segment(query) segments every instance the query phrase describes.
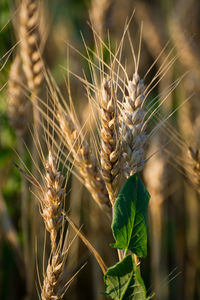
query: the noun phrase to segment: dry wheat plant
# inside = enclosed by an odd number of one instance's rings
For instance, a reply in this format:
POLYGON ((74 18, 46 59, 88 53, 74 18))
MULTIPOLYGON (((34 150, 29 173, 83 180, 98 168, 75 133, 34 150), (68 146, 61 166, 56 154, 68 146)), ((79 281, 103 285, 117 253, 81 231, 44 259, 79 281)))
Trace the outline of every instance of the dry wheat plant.
POLYGON ((200 10, 196 0, 176 0, 174 6, 164 1, 129 0, 89 1, 45 1, 33 0, 11 1, 4 0, 0 4, 0 150, 1 179, 0 204, 0 299, 40 299, 101 300, 105 299, 132 300, 154 299, 158 300, 189 299, 200 299, 200 281, 199 255, 200 243, 199 203, 200 185, 200 113, 199 97, 200 57, 197 50, 198 42, 196 38, 189 40, 188 26, 182 22, 188 10, 195 16, 191 28, 197 31, 197 15, 193 6, 200 10))

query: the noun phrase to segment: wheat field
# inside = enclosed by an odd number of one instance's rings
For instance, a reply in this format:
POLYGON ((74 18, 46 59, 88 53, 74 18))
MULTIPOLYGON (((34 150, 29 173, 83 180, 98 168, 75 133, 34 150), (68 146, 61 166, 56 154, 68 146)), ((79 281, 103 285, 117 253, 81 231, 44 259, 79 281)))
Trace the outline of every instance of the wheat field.
POLYGON ((141 0, 89 0, 63 1, 49 0, 0 0, 0 211, 0 299, 40 299, 101 300, 105 299, 138 300, 150 299, 163 300, 181 299, 185 300, 200 299, 200 83, 200 25, 199 21, 200 5, 198 0, 153 1, 141 0))

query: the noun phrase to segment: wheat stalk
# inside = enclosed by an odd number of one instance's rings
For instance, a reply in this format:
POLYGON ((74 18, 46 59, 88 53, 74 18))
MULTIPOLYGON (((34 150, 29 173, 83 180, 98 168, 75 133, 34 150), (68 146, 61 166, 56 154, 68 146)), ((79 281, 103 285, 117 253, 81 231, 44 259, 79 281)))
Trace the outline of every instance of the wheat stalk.
POLYGON ((143 82, 137 73, 134 73, 132 81, 128 81, 127 91, 128 89, 128 95, 125 99, 122 110, 121 115, 121 132, 123 153, 123 157, 125 161, 124 168, 124 173, 126 177, 128 177, 133 174, 143 169, 145 159, 144 144, 146 140, 146 135, 142 126, 144 121, 144 117, 146 113, 143 107, 144 102, 145 98, 145 87, 143 82))
POLYGON ((102 84, 101 91, 101 111, 100 115, 101 121, 101 157, 102 175, 106 185, 111 203, 112 203, 113 205, 119 191, 120 183, 120 148, 118 126, 117 108, 117 104, 115 92, 112 86, 111 80, 104 80, 102 84))
POLYGON ((16 262, 19 268, 19 271, 23 278, 24 278, 25 274, 25 265, 24 260, 21 249, 20 244, 18 240, 18 235, 16 230, 10 217, 7 205, 2 194, 2 192, 0 192, 0 223, 1 231, 3 236, 11 246, 14 251, 15 255, 16 262))
POLYGON ((151 236, 150 243, 152 251, 151 254, 151 261, 152 283, 153 283, 156 295, 162 300, 168 293, 168 288, 167 286, 160 289, 161 282, 165 276, 166 268, 165 253, 163 248, 162 250, 163 242, 162 238, 163 230, 163 225, 162 221, 163 219, 164 201, 166 200, 167 190, 170 186, 168 178, 169 178, 169 167, 166 160, 166 156, 163 151, 160 150, 159 153, 156 153, 161 147, 164 142, 163 136, 159 135, 154 138, 148 150, 148 156, 152 156, 150 159, 145 167, 143 174, 146 182, 147 188, 151 196, 149 211, 150 223, 150 230, 151 236), (152 154, 152 153, 154 153, 153 157, 152 154))
POLYGON ((197 187, 197 191, 200 192, 200 150, 198 149, 195 150, 194 148, 190 147, 188 148, 190 157, 192 160, 193 175, 192 182, 194 182, 196 187, 197 187))
MULTIPOLYGON (((18 141, 18 147, 20 154, 23 160, 25 158, 24 145, 21 137, 24 136, 29 124, 28 120, 30 113, 30 103, 27 98, 25 93, 24 88, 26 81, 22 68, 19 53, 17 53, 11 66, 8 83, 8 95, 7 99, 8 115, 12 126, 15 130, 18 136, 20 137, 18 141)), ((24 237, 23 249, 24 251, 24 258, 26 275, 27 293, 29 293, 32 282, 31 283, 30 272, 28 269, 29 257, 28 232, 28 196, 28 187, 26 179, 22 177, 21 202, 21 218, 22 230, 24 237)))

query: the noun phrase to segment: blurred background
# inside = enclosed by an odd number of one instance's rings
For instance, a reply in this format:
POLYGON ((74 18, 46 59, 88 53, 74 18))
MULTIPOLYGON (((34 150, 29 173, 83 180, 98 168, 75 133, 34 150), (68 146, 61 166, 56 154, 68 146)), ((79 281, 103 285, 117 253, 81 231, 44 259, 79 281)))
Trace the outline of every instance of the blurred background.
MULTIPOLYGON (((43 23, 44 59, 63 94, 67 98, 65 79, 66 73, 64 68, 69 67, 76 74, 82 76, 84 70, 89 73, 86 60, 71 48, 68 61, 68 43, 86 56, 82 35, 88 47, 95 48, 93 35, 90 23, 101 38, 106 40, 109 32, 112 49, 120 41, 126 23, 134 12, 129 28, 134 47, 138 47, 141 25, 143 25, 141 54, 139 72, 142 78, 153 62, 154 64, 145 81, 147 85, 160 68, 170 63, 169 52, 175 57, 173 63, 150 95, 150 102, 157 97, 156 108, 162 100, 161 95, 171 87, 172 91, 166 98, 150 123, 148 128, 149 132, 155 128, 148 141, 147 149, 147 162, 142 175, 151 197, 149 208, 149 234, 148 257, 141 262, 141 271, 149 294, 155 292, 154 299, 161 300, 185 299, 184 300, 200 299, 200 152, 200 91, 200 1, 196 0, 101 0, 53 0, 41 1, 41 10, 45 21, 43 23), (173 91, 174 83, 180 77, 181 81, 173 91)), ((23 258, 22 251, 24 240, 22 232, 21 207, 20 202, 22 191, 22 179, 18 170, 12 164, 18 159, 15 151, 19 152, 19 137, 10 124, 7 112, 7 84, 9 73, 15 50, 11 51, 17 40, 13 26, 14 17, 17 12, 18 3, 6 0, 0 0, 0 7, 0 126, 0 185, 1 189, 0 200, 0 299, 24 299, 26 294, 25 274, 23 272, 23 258)), ((70 176, 67 199, 70 204, 73 221, 79 226, 84 224, 83 231, 99 251, 110 267, 116 260, 115 253, 110 250, 109 244, 113 242, 108 223, 103 214, 90 198, 89 194, 75 176, 70 176)), ((101 293, 104 289, 102 275, 98 266, 82 242, 76 239, 69 254, 66 269, 69 276, 79 269, 83 263, 88 262, 73 282, 64 299, 88 299, 95 300, 106 299, 101 293)), ((73 99, 81 123, 87 118, 88 112, 87 100, 83 88, 72 75, 71 84, 73 99)), ((124 45, 122 61, 126 62, 129 76, 135 71, 129 43, 124 45)), ((25 155, 26 164, 30 164, 29 157, 25 155)), ((25 142, 29 143, 28 133, 24 138, 25 142)))

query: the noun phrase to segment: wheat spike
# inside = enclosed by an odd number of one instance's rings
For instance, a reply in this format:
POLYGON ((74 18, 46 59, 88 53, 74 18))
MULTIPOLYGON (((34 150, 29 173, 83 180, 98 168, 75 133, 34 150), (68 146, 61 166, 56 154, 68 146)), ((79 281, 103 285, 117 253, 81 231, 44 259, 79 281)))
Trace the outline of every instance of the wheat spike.
POLYGON ((104 80, 102 85, 101 102, 101 160, 102 172, 103 178, 106 184, 111 203, 113 204, 116 198, 119 191, 120 175, 120 161, 119 163, 120 153, 118 128, 117 115, 117 103, 115 95, 114 89, 111 85, 111 80, 104 80))
MULTIPOLYGON (((41 214, 44 220, 46 229, 50 234, 52 256, 49 259, 45 275, 41 292, 41 299, 45 300, 49 299, 62 299, 65 292, 61 281, 63 277, 63 270, 65 263, 66 257, 66 253, 64 254, 58 245, 60 244, 56 241, 58 232, 62 225, 63 227, 65 222, 62 211, 63 207, 63 200, 65 192, 64 188, 62 188, 64 178, 61 173, 57 171, 56 163, 57 161, 52 151, 49 149, 48 157, 46 162, 45 167, 46 172, 44 177, 46 185, 43 195, 43 199, 40 201, 42 210, 41 214)), ((61 238, 63 238, 62 235, 61 233, 61 238)))
POLYGON ((54 156, 51 151, 49 151, 48 158, 45 167, 46 171, 45 178, 46 184, 46 188, 44 191, 44 196, 42 200, 41 199, 42 215, 45 223, 46 229, 50 234, 51 246, 54 252, 56 248, 56 239, 58 231, 62 224, 62 217, 63 199, 65 191, 62 187, 63 181, 63 177, 61 173, 56 170, 56 160, 54 156))
POLYGON ((20 46, 20 52, 23 64, 24 73, 27 79, 27 83, 30 90, 36 92, 40 86, 43 80, 43 71, 42 73, 43 64, 41 59, 40 46, 40 42, 39 19, 39 15, 38 2, 35 0, 23 0, 20 7, 19 22, 19 36, 21 41, 20 46))
POLYGON ((45 273, 43 271, 43 283, 41 287, 41 294, 40 299, 62 299, 66 291, 67 283, 66 284, 62 281, 63 277, 64 268, 68 251, 66 242, 68 235, 68 231, 65 232, 66 219, 64 217, 64 213, 63 209, 64 205, 65 188, 63 175, 58 170, 58 165, 60 161, 59 152, 55 151, 54 137, 47 139, 46 144, 48 151, 48 156, 45 158, 42 144, 37 136, 37 150, 41 152, 41 157, 45 172, 40 174, 43 185, 33 175, 29 180, 33 181, 39 189, 39 193, 37 197, 39 199, 41 211, 41 215, 44 221, 45 227, 50 235, 51 247, 51 251, 45 273))
POLYGON ((105 184, 99 171, 98 168, 97 162, 94 156, 92 156, 88 144, 83 138, 80 134, 74 123, 69 115, 60 112, 58 115, 58 121, 67 146, 73 157, 75 166, 83 177, 85 185, 92 195, 94 199, 101 208, 106 210, 107 213, 110 213, 110 205, 108 195, 106 189, 105 184))
POLYGON ((124 168, 124 173, 127 178, 137 172, 142 170, 144 166, 145 155, 144 148, 144 144, 146 140, 146 135, 142 127, 144 121, 145 111, 143 108, 143 104, 145 99, 145 87, 143 82, 137 73, 134 73, 132 81, 128 81, 127 91, 128 89, 128 95, 125 99, 125 102, 122 110, 121 121, 121 132, 123 148, 123 157, 125 161, 124 168))
POLYGON ((21 135, 24 133, 27 127, 29 102, 27 100, 26 96, 24 92, 24 86, 26 81, 24 75, 22 71, 20 58, 18 54, 14 60, 12 64, 9 76, 8 85, 8 96, 7 100, 8 110, 8 114, 11 124, 18 134, 21 135))

